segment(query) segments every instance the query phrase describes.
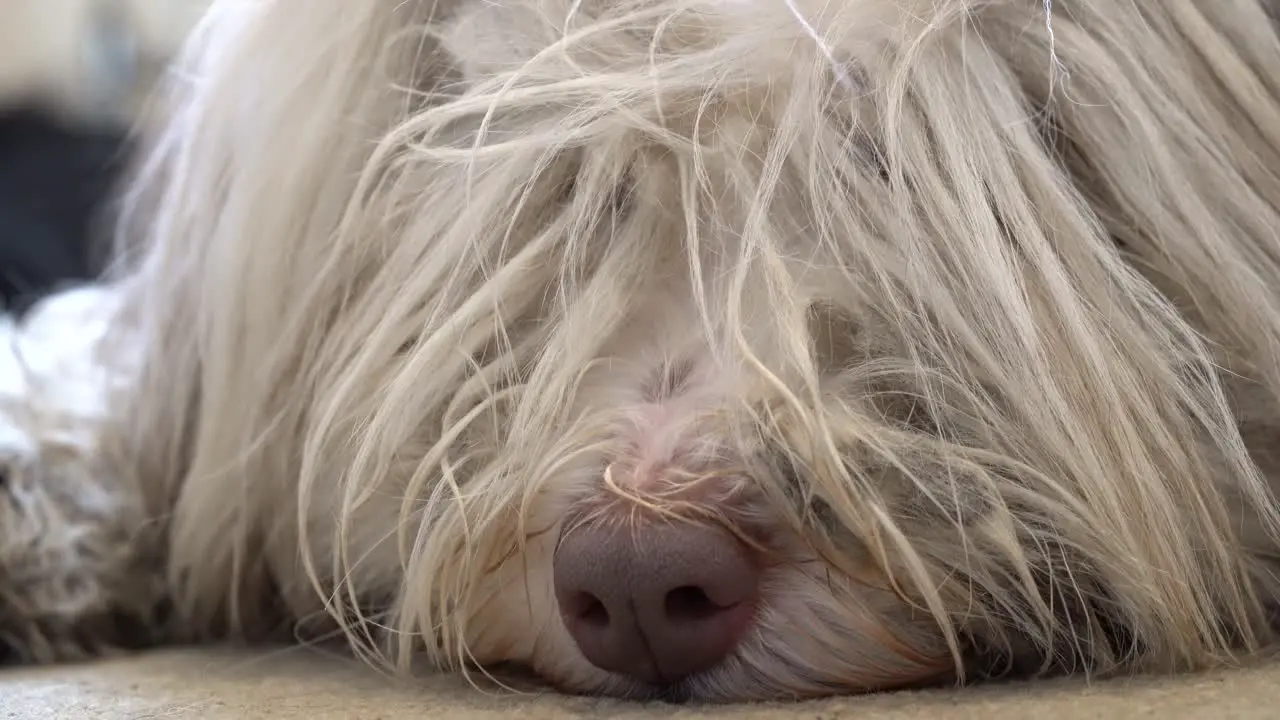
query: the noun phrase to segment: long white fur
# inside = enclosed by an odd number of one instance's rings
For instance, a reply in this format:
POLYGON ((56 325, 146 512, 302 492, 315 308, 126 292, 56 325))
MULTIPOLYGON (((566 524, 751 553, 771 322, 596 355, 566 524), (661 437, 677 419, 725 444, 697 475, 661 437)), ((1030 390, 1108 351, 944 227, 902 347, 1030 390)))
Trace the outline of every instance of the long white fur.
POLYGON ((1021 672, 1177 671, 1239 661, 1275 643, 1276 446, 1280 431, 1280 45, 1269 0, 1120 3, 1109 0, 576 0, 470 1, 220 0, 197 30, 168 98, 174 110, 130 190, 106 338, 92 357, 113 379, 93 453, 164 532, 166 588, 184 638, 263 638, 283 627, 313 635, 340 632, 364 659, 405 670, 420 656, 442 670, 521 662, 567 690, 641 696, 652 691, 593 667, 578 653, 556 615, 550 568, 557 538, 572 517, 641 508, 725 524, 767 549, 764 607, 750 636, 726 663, 663 692, 704 700, 810 696, 1021 672), (653 395, 652 379, 685 367, 679 391, 653 395), (723 492, 722 502, 689 501, 687 489, 702 482, 723 492))

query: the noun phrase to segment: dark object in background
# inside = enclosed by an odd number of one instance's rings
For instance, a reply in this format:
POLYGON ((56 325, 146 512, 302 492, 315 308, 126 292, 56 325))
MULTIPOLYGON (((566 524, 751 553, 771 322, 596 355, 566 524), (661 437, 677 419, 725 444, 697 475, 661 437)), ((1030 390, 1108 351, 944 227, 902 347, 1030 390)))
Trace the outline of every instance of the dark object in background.
POLYGON ((127 157, 128 134, 121 128, 77 123, 34 109, 0 110, 0 309, 19 313, 37 299, 64 284, 92 279, 97 271, 93 262, 109 228, 107 212, 127 157))

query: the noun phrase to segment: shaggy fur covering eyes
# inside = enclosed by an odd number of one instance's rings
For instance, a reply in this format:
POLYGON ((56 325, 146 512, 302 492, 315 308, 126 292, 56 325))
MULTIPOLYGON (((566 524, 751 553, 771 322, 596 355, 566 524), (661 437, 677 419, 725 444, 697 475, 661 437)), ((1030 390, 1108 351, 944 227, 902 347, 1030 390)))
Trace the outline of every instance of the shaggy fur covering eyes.
POLYGON ((219 0, 197 30, 164 98, 171 112, 130 179, 115 274, 101 285, 52 297, 21 325, 6 325, 0 393, 0 439, 6 470, 0 514, 0 631, 14 658, 47 662, 142 641, 341 637, 362 660, 397 670, 525 665, 564 691, 710 701, 805 697, 1016 675, 1187 671, 1244 660, 1276 644, 1280 414, 1280 41, 1271 0, 793 0, 219 0), (715 526, 749 542, 762 577, 757 608, 739 643, 716 665, 658 686, 598 667, 579 650, 558 611, 553 568, 561 538, 587 520, 644 516, 715 526))

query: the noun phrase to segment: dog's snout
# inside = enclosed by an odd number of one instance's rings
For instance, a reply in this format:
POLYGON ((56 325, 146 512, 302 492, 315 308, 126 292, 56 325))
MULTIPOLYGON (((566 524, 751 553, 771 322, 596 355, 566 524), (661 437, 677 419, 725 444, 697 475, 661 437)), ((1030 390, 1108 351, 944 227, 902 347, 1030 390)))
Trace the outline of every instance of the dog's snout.
POLYGON ((563 622, 585 657, 597 667, 650 683, 669 683, 712 667, 733 651, 753 619, 759 587, 759 572, 748 548, 730 533, 718 528, 689 524, 650 522, 618 524, 600 522, 576 528, 564 537, 554 559, 554 581, 563 622))

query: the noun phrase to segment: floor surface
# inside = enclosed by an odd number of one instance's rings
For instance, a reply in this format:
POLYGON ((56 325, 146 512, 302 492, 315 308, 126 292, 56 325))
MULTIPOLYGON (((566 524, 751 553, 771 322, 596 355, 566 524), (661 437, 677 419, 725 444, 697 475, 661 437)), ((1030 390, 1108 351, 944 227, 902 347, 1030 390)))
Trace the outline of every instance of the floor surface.
POLYGON ((986 720, 1113 719, 1142 718, 1280 718, 1280 665, 1176 678, 1113 681, 1086 686, 1069 681, 918 693, 898 693, 809 703, 706 708, 632 704, 586 698, 479 691, 457 678, 433 678, 408 687, 307 649, 252 655, 218 651, 176 651, 86 665, 0 671, 0 718, 201 718, 211 720, 265 718, 280 720, 390 720, 452 717, 462 720, 604 718, 737 718, 765 720, 849 720, 970 718, 986 720))

